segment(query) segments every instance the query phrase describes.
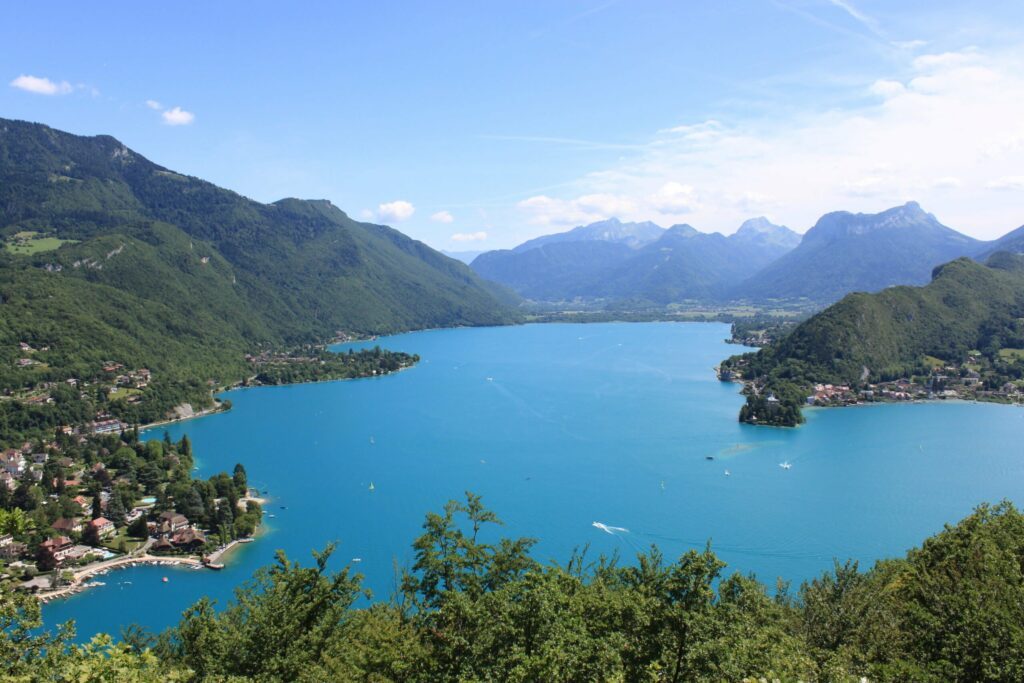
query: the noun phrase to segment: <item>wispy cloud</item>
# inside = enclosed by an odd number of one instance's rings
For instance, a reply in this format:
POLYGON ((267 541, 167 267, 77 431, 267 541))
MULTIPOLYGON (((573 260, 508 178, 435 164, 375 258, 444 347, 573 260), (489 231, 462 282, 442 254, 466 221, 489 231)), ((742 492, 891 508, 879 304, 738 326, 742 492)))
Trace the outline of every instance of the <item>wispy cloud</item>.
POLYGON ((163 105, 158 101, 151 99, 147 99, 144 104, 150 109, 159 111, 163 109, 163 105))
POLYGON ((876 21, 861 11, 850 2, 846 0, 826 0, 833 6, 841 10, 875 34, 881 36, 881 32, 876 21))
POLYGON ((480 139, 547 144, 598 150, 643 150, 644 145, 637 144, 617 143, 571 138, 548 136, 502 135, 482 135, 480 139))
POLYGON ((874 211, 915 198, 948 224, 983 237, 995 237, 1024 218, 1016 192, 992 193, 992 189, 1021 190, 1024 156, 1024 66, 1017 57, 967 48, 957 51, 907 55, 886 74, 855 84, 850 93, 859 92, 845 108, 790 110, 783 119, 719 116, 713 121, 684 122, 658 131, 636 154, 584 174, 563 189, 529 195, 515 207, 524 221, 535 226, 566 226, 616 216, 626 220, 651 220, 663 224, 686 221, 705 229, 732 230, 753 212, 771 211, 777 219, 797 228, 811 226, 821 214, 838 209, 874 211))
POLYGON ((172 126, 180 126, 189 125, 193 123, 195 119, 195 115, 191 112, 185 110, 178 106, 177 106, 162 112, 161 116, 165 124, 172 126))
POLYGON ((67 81, 54 81, 48 78, 29 75, 21 75, 11 81, 9 85, 14 88, 36 94, 51 96, 68 94, 74 91, 74 87, 67 81))
POLYGON ((1024 176, 1017 175, 1019 176, 1007 176, 990 182, 986 185, 989 189, 998 190, 1013 190, 1017 191, 1024 190, 1024 176))
POLYGON ((454 217, 449 211, 443 210, 435 213, 430 216, 430 220, 437 223, 450 224, 454 222, 454 217))

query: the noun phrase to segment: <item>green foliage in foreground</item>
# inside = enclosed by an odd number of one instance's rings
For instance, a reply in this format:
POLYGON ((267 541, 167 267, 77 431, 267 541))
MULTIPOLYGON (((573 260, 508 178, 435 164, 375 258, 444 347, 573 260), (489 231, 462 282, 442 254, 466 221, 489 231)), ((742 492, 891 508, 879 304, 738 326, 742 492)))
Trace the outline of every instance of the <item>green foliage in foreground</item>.
POLYGON ((500 522, 470 494, 465 504, 450 502, 442 513, 428 515, 423 534, 415 543, 416 559, 393 599, 357 609, 356 602, 364 594, 358 574, 329 570, 330 547, 305 567, 279 554, 276 565, 260 570, 219 613, 205 598, 187 611, 178 627, 156 637, 131 629, 119 645, 100 635, 85 647, 69 647, 70 627, 40 635, 38 606, 29 598, 5 594, 0 610, 0 671, 8 680, 353 681, 736 681, 763 677, 785 681, 974 681, 1024 681, 1024 517, 1011 504, 985 505, 899 559, 883 561, 865 573, 854 563, 840 564, 791 594, 783 584, 773 594, 753 577, 724 573, 724 565, 709 548, 690 551, 671 563, 653 548, 627 567, 605 557, 589 564, 581 554, 564 566, 539 564, 529 556, 532 539, 484 541, 488 525, 500 522))

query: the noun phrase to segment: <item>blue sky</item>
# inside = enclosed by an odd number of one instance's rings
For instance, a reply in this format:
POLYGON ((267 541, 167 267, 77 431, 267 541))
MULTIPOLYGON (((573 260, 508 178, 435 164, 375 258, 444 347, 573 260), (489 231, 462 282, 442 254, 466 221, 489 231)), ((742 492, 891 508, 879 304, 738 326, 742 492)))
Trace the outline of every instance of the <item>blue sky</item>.
POLYGON ((269 3, 19 3, 6 7, 0 29, 0 116, 43 122, 74 133, 113 135, 159 164, 212 181, 263 202, 289 196, 329 199, 355 217, 388 223, 440 249, 485 249, 511 246, 532 236, 615 215, 624 219, 690 223, 702 230, 732 232, 744 218, 762 214, 802 232, 828 210, 876 211, 914 198, 948 225, 980 237, 995 237, 1024 221, 1024 2, 883 2, 864 0, 774 0, 742 2, 551 1, 537 2, 269 3))

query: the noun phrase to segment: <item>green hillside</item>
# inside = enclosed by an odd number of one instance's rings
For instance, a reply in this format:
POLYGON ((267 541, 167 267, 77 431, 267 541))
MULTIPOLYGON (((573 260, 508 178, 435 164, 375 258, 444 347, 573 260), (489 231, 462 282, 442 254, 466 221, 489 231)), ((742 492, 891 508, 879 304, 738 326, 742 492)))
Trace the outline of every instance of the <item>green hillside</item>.
MULTIPOLYGON (((993 256, 985 266, 963 257, 935 269, 932 282, 922 287, 894 287, 875 294, 852 294, 804 322, 778 342, 755 353, 734 357, 723 363, 723 368, 731 368, 760 385, 759 393, 773 392, 786 403, 797 408, 811 383, 822 382, 855 386, 928 372, 929 357, 947 364, 963 364, 971 351, 976 351, 979 359, 989 364, 995 377, 1019 379, 1024 369, 1014 355, 1000 354, 1000 350, 1024 348, 1024 258, 1003 252, 993 256)), ((758 398, 749 396, 748 406, 758 398)))
POLYGON ((206 385, 244 377, 246 351, 323 341, 339 333, 380 334, 428 327, 502 324, 515 321, 508 294, 481 280, 467 267, 390 228, 354 221, 328 202, 287 199, 267 205, 154 164, 109 136, 77 137, 42 125, 0 119, 0 237, 7 247, 0 252, 0 391, 10 394, 42 382, 91 377, 106 360, 152 370, 156 379, 150 398, 175 385, 202 387, 196 390, 169 390, 153 409, 162 412, 179 399, 206 400, 206 385), (19 367, 21 342, 35 349, 31 365, 19 367))

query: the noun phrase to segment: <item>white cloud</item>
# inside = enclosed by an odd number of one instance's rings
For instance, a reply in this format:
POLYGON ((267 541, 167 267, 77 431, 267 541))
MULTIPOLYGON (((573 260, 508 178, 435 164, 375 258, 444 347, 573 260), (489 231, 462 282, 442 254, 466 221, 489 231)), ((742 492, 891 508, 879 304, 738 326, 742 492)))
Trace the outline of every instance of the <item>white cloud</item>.
POLYGON ((67 94, 71 93, 74 89, 72 85, 66 81, 56 82, 44 77, 39 77, 28 75, 21 75, 10 82, 10 86, 19 89, 32 93, 51 96, 67 94))
POLYGON ((147 99, 144 104, 149 108, 153 110, 159 110, 163 109, 163 105, 158 101, 151 99, 147 99))
POLYGON ((669 181, 661 186, 656 192, 649 197, 649 203, 659 213, 667 215, 675 215, 689 213, 693 211, 699 206, 694 187, 674 181, 669 181))
POLYGON ((906 89, 903 83, 895 80, 881 79, 874 82, 870 88, 870 92, 881 97, 886 98, 902 94, 906 89))
POLYGON ((885 194, 890 186, 891 181, 889 178, 878 176, 867 176, 848 181, 843 183, 843 188, 847 194, 857 197, 871 197, 885 194))
POLYGON ((431 215, 430 220, 434 222, 446 224, 450 224, 454 222, 454 218, 452 214, 446 210, 442 210, 435 213, 431 215))
POLYGON ((391 202, 383 203, 378 206, 377 213, 378 217, 382 220, 394 222, 400 222, 405 220, 412 216, 415 211, 415 207, 410 202, 403 200, 396 200, 391 202))
POLYGON ((943 177, 937 178, 926 184, 926 187, 937 189, 952 189, 961 187, 963 184, 959 178, 951 176, 947 176, 943 177))
POLYGON ((1024 208, 1014 192, 995 194, 992 189, 1017 189, 1024 163, 1024 62, 1019 54, 993 54, 970 48, 937 54, 906 54, 890 69, 851 87, 851 105, 823 110, 791 105, 785 117, 725 118, 666 128, 654 134, 641 152, 589 172, 564 185, 558 193, 539 194, 519 202, 516 209, 528 223, 539 226, 572 226, 615 215, 624 220, 653 220, 662 224, 685 221, 706 230, 729 232, 767 203, 777 220, 804 231, 823 214, 835 210, 876 211, 914 199, 948 225, 983 238, 993 238, 1024 221, 1024 208), (855 98, 856 93, 873 92, 879 99, 855 98))
POLYGON ((1008 176, 990 182, 986 185, 989 189, 1000 190, 1024 190, 1024 176, 1018 176, 1008 176))
POLYGON ((193 123, 195 119, 195 115, 191 112, 182 109, 181 107, 176 106, 165 111, 161 115, 164 123, 168 125, 175 126, 189 125, 193 123))
POLYGON ((451 235, 450 239, 455 242, 466 242, 483 241, 487 239, 489 233, 482 231, 470 233, 456 233, 451 235))

